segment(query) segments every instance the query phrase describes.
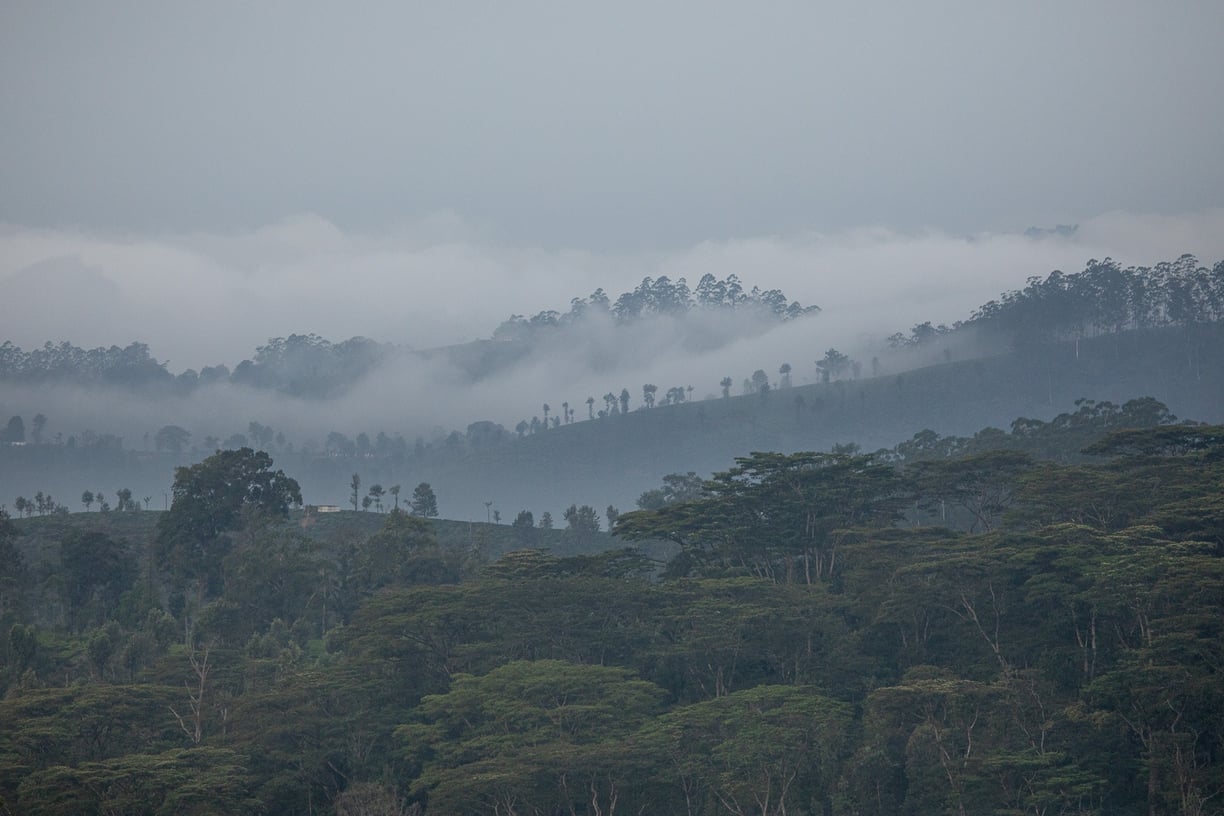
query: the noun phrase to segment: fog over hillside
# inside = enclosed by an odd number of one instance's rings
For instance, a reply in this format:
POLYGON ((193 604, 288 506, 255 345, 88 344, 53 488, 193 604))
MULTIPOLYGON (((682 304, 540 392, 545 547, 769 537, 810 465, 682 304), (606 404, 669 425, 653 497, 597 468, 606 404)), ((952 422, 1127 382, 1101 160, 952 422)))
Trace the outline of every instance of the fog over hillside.
POLYGON ((690 814, 1224 814, 1224 495, 1224 2, 822 0, 815 2, 311 0, 3 0, 0 4, 0 814, 73 814, 690 814))
POLYGON ((825 341, 851 346, 858 337, 889 333, 926 320, 951 323, 1004 290, 1022 286, 1026 278, 1059 269, 1075 272, 1090 258, 1112 257, 1126 264, 1144 265, 1190 253, 1204 259, 1224 256, 1224 209, 1177 217, 1110 214, 1086 221, 1069 237, 1028 238, 1018 234, 949 235, 935 230, 906 234, 879 227, 827 234, 812 232, 738 240, 714 240, 662 253, 603 253, 508 246, 485 240, 452 219, 422 222, 411 228, 378 233, 346 232, 317 216, 295 217, 255 231, 223 234, 138 235, 6 227, 0 234, 0 282, 15 295, 0 303, 5 338, 25 347, 62 339, 84 346, 146 342, 174 371, 240 361, 270 337, 311 332, 336 340, 358 335, 423 349, 485 337, 511 314, 568 308, 569 300, 601 287, 610 292, 632 289, 643 277, 687 278, 691 286, 704 274, 736 274, 748 285, 782 289, 791 298, 821 306, 825 341))
MULTIPOLYGON (((379 235, 343 231, 318 217, 295 218, 251 233, 147 237, 9 227, 0 236, 0 285, 19 295, 0 301, 4 338, 30 350, 51 339, 89 346, 144 342, 172 373, 221 363, 232 368, 271 337, 312 332, 335 341, 354 335, 421 350, 488 337, 509 315, 568 309, 570 299, 602 288, 611 293, 632 289, 643 277, 685 278, 692 287, 703 274, 738 275, 746 287, 777 288, 805 305, 819 305, 819 314, 780 324, 728 326, 725 317, 693 312, 682 320, 658 317, 640 322, 630 330, 584 324, 584 329, 535 345, 530 354, 474 383, 442 359, 399 354, 340 398, 320 404, 218 385, 206 394, 154 402, 113 392, 82 399, 71 390, 4 387, 0 412, 48 414, 64 432, 110 431, 134 440, 166 423, 224 437, 256 419, 296 436, 384 429, 413 437, 489 419, 508 426, 539 413, 543 402, 579 404, 628 387, 637 405, 642 383, 693 388, 696 399, 716 392, 724 375, 739 383, 758 368, 775 377, 780 364, 791 363, 796 385, 817 381, 815 363, 830 346, 863 360, 880 353, 885 337, 921 322, 948 323, 966 319, 977 306, 1052 270, 1078 271, 1087 259, 1111 256, 1126 264, 1148 264, 1190 251, 1208 262, 1224 255, 1224 210, 1178 218, 1116 214, 1089 220, 1068 236, 984 235, 960 238, 933 232, 905 234, 879 229, 704 243, 674 252, 616 254, 503 247, 486 241, 451 218, 379 235)), ((970 357, 993 351, 969 345, 957 354, 970 357)), ((893 363, 891 369, 933 361, 920 359, 893 363)))
POLYGON ((636 409, 646 382, 705 398, 760 371, 776 382, 785 363, 796 387, 817 381, 816 363, 831 347, 884 374, 998 351, 960 333, 954 347, 894 356, 883 340, 920 323, 952 324, 1033 276, 1080 271, 1094 257, 1141 267, 1192 253, 1207 264, 1224 258, 1224 110, 1219 103, 1221 6, 1201 2, 1177 10, 1044 0, 1012 8, 952 0, 926 5, 840 3, 767 7, 634 3, 598 8, 527 2, 508 9, 464 4, 214 4, 196 9, 120 0, 102 7, 11 2, 0 9, 0 338, 28 350, 64 341, 86 349, 141 343, 172 374, 252 360, 271 337, 370 338, 382 364, 328 397, 300 398, 228 382, 150 395, 58 384, 0 383, 0 417, 45 415, 47 435, 122 435, 127 450, 151 450, 156 429, 173 423, 191 431, 193 447, 264 423, 299 447, 330 434, 386 433, 429 442, 481 419, 514 426, 567 402, 580 420, 593 400, 627 389, 636 409), (510 316, 569 310, 571 299, 629 291, 646 278, 697 283, 705 274, 771 290, 822 311, 798 320, 753 325, 700 313, 557 332, 525 349, 483 344, 478 376, 443 348, 489 339, 510 316))

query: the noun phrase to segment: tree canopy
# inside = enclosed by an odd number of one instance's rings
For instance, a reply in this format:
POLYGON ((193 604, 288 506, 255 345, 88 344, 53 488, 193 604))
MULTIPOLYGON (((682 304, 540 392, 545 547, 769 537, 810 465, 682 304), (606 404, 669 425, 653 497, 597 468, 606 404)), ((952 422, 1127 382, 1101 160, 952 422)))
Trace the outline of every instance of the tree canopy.
MULTIPOLYGON (((556 556, 543 546, 572 540, 523 523, 504 529, 503 546, 527 546, 496 556, 474 524, 434 521, 400 512, 283 519, 278 501, 265 513, 247 492, 226 523, 197 529, 225 551, 215 593, 193 608, 175 606, 175 585, 150 568, 148 541, 123 532, 152 513, 92 513, 0 523, 0 544, 31 561, 0 559, 0 799, 13 812, 501 813, 828 814, 1213 814, 1224 787, 1224 506, 1224 430, 1174 422, 1157 402, 1140 400, 1119 407, 1087 402, 1062 418, 957 440, 924 433, 892 452, 751 453, 707 480, 677 474, 666 502, 618 517, 616 531, 625 538, 667 536, 681 545, 665 572, 636 548, 556 556)), ((574 521, 597 518, 589 508, 574 506, 574 521)))
POLYGON ((200 577, 215 573, 226 550, 221 544, 223 534, 239 527, 245 514, 285 517, 290 507, 303 503, 298 483, 281 470, 274 470, 270 455, 245 448, 219 451, 194 465, 176 468, 172 491, 173 499, 170 509, 158 520, 157 537, 159 561, 183 577, 200 577))

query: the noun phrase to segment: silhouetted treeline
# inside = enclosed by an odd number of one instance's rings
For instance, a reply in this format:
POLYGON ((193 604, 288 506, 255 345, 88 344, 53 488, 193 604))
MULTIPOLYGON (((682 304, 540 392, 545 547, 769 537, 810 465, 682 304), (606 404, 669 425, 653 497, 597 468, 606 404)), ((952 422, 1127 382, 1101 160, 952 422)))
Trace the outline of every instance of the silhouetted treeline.
MULTIPOLYGON (((232 371, 224 363, 175 375, 150 355, 148 346, 137 341, 122 349, 116 346, 86 350, 67 342, 49 343, 28 353, 9 341, 0 347, 0 380, 27 382, 68 382, 86 385, 163 386, 184 394, 203 384, 222 381, 304 397, 320 398, 338 395, 371 372, 389 356, 406 350, 358 336, 335 344, 315 334, 296 334, 272 339, 257 349, 253 358, 241 361, 232 371)), ((581 324, 583 318, 598 312, 612 317, 617 325, 625 326, 646 315, 678 316, 695 308, 747 312, 783 321, 820 310, 791 301, 779 290, 745 289, 734 274, 721 281, 707 273, 692 291, 683 277, 674 282, 664 275, 657 279, 645 278, 639 286, 612 301, 600 288, 588 298, 573 298, 569 312, 543 311, 528 319, 515 315, 493 331, 494 340, 528 340, 536 329, 581 324)), ((523 352, 501 347, 483 350, 479 341, 468 350, 454 349, 446 353, 452 363, 477 378, 523 352)))
POLYGON ((627 325, 640 318, 651 315, 679 316, 696 309, 727 311, 746 310, 778 320, 787 320, 820 311, 818 306, 803 306, 797 301, 789 301, 783 292, 777 289, 763 290, 755 286, 746 292, 738 277, 732 273, 722 280, 707 272, 700 280, 695 289, 690 289, 684 277, 673 281, 665 275, 655 279, 647 277, 633 290, 622 294, 613 302, 601 287, 586 298, 573 298, 566 314, 551 310, 542 311, 529 318, 514 314, 494 331, 494 339, 517 339, 530 336, 534 331, 578 324, 593 314, 608 316, 618 325, 627 325))
POLYGON ((1062 413, 1047 421, 1021 417, 1012 422, 1009 433, 997 428, 984 428, 971 437, 942 436, 928 429, 922 431, 891 449, 876 453, 891 462, 910 463, 931 460, 957 458, 993 450, 1019 451, 1038 459, 1069 463, 1082 461, 1084 457, 1081 451, 1107 434, 1120 429, 1153 428, 1177 423, 1177 419, 1163 403, 1150 397, 1128 400, 1123 404, 1081 398, 1075 401, 1076 411, 1062 413))
MULTIPOLYGON (((1212 323, 1224 317, 1224 260, 1209 269, 1189 254, 1151 267, 1122 267, 1111 259, 1089 261, 1084 271, 1068 275, 1058 270, 983 305, 967 320, 948 325, 917 324, 908 335, 897 333, 887 339, 890 347, 919 346, 960 328, 986 329, 1024 342, 1072 339, 1135 329, 1212 323)), ((201 384, 222 381, 304 397, 336 396, 373 371, 384 359, 406 350, 357 336, 335 344, 314 334, 293 334, 258 347, 253 358, 241 361, 232 371, 224 364, 172 374, 138 341, 123 347, 83 349, 66 342, 50 343, 27 353, 9 341, 0 346, 0 380, 23 382, 55 382, 132 387, 158 385, 186 394, 201 384)), ((721 280, 707 273, 692 290, 684 279, 646 278, 634 289, 612 300, 601 288, 585 298, 574 298, 567 313, 545 309, 529 318, 514 314, 493 331, 494 342, 480 341, 446 350, 444 360, 475 379, 511 364, 528 351, 530 341, 540 332, 570 326, 579 327, 593 314, 605 315, 614 325, 626 327, 649 315, 678 316, 695 310, 748 312, 781 322, 820 311, 787 299, 779 289, 745 289, 734 273, 721 280)))
POLYGON ((1123 267, 1111 259, 1089 261, 1084 271, 1069 275, 1056 270, 1044 278, 1032 277, 1024 289, 1011 291, 979 308, 965 325, 1005 332, 1022 339, 1061 340, 1121 332, 1125 330, 1210 323, 1224 318, 1224 260, 1209 269, 1188 253, 1171 262, 1163 262, 1151 267, 1123 267))
POLYGON ((229 377, 233 383, 278 391, 296 396, 321 397, 338 395, 374 369, 395 348, 359 336, 334 344, 314 334, 304 335, 295 334, 285 338, 273 338, 257 349, 254 360, 243 360, 229 377))
POLYGON ((84 349, 67 342, 45 343, 43 347, 27 352, 7 340, 0 347, 0 379, 21 382, 69 382, 88 385, 97 384, 133 387, 155 383, 167 383, 175 379, 165 366, 150 355, 149 347, 145 343, 134 342, 125 347, 114 346, 84 349))
POLYGON ((1112 259, 1089 260, 1083 272, 1068 274, 1056 270, 1044 278, 1034 275, 1023 289, 1008 292, 978 308, 969 319, 949 325, 926 322, 914 326, 908 335, 898 332, 887 338, 890 348, 921 347, 961 329, 974 329, 1003 335, 1020 343, 1061 341, 1137 330, 1212 323, 1224 318, 1224 260, 1209 268, 1200 264, 1193 255, 1186 254, 1171 262, 1163 262, 1151 267, 1123 267, 1112 259))

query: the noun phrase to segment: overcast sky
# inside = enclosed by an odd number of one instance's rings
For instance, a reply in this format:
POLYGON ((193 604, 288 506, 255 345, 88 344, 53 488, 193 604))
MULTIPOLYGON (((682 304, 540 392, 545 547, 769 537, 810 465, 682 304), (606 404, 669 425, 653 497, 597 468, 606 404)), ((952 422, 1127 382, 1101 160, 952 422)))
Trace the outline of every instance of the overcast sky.
POLYGON ((1210 264, 1224 257, 1224 47, 1224 2, 1092 0, 764 3, 228 2, 2 0, 0 14, 0 337, 28 348, 53 339, 89 346, 145 341, 174 370, 243 359, 269 337, 314 331, 336 341, 355 334, 420 347, 486 337, 509 314, 559 309, 600 285, 615 295, 648 276, 729 275, 825 308, 814 343, 852 345, 850 333, 893 332, 923 320, 952 323, 991 297, 1056 268, 1076 272, 1092 256, 1146 265, 1191 251, 1210 264), (1070 240, 1019 239, 1026 226, 1082 225, 1070 240))
POLYGON ((1224 204, 1223 2, 1196 0, 1162 3, 1128 0, 728 3, 430 2, 56 2, 6 0, 0 7, 0 220, 15 224, 147 232, 222 231, 256 227, 312 212, 344 228, 383 228, 451 212, 503 243, 602 250, 678 247, 710 240, 870 226, 969 233, 1078 221, 1107 212, 1184 213, 1224 204))

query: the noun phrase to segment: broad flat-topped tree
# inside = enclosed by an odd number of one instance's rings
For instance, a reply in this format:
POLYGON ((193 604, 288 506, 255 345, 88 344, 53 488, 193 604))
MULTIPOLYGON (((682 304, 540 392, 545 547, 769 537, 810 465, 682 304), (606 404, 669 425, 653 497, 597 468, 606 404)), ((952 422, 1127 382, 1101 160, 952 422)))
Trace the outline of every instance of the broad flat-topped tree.
POLYGON ((229 547, 225 533, 242 527, 244 512, 284 518, 291 506, 303 503, 298 482, 280 470, 273 470, 271 457, 267 453, 245 448, 220 451, 193 466, 176 468, 171 509, 160 518, 157 527, 157 554, 159 565, 180 580, 194 578, 206 585, 219 577, 220 564, 229 547))

